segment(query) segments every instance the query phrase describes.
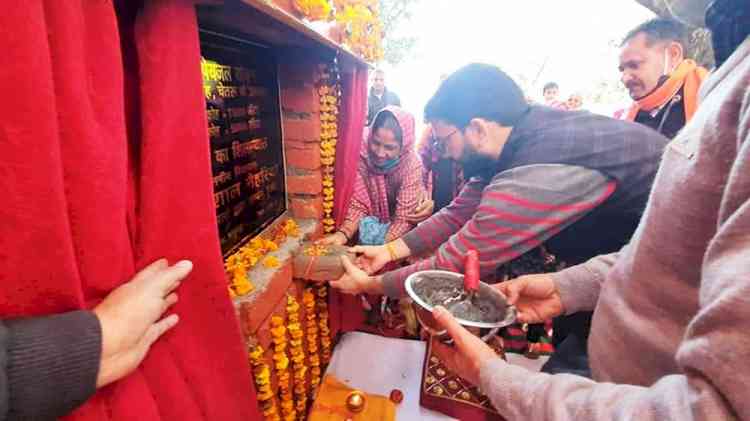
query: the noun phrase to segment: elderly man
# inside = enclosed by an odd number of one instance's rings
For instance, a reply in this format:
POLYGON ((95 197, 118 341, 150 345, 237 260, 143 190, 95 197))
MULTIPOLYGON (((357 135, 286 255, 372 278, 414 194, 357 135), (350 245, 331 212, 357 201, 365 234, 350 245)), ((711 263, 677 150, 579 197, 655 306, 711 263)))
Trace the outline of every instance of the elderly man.
POLYGON ((622 82, 628 90, 634 102, 624 115, 626 119, 643 124, 656 130, 672 139, 693 115, 697 106, 698 88, 708 72, 693 61, 685 58, 685 44, 687 37, 687 29, 683 24, 674 20, 658 18, 645 22, 628 33, 621 45, 620 62, 619 67, 622 82))
MULTIPOLYGON (((706 80, 701 91, 701 104, 693 119, 667 148, 648 205, 634 238, 618 254, 599 257, 551 276, 531 274, 500 286, 520 311, 520 320, 528 322, 565 313, 595 309, 589 347, 593 379, 536 373, 503 362, 481 340, 469 334, 441 307, 433 313, 456 341, 457 350, 439 346, 443 361, 482 388, 499 412, 508 419, 594 420, 607 419, 667 420, 750 419, 750 401, 747 392, 750 387, 750 227, 750 104, 747 97, 750 77, 750 3, 745 0, 713 0, 706 10, 706 24, 711 30, 718 69, 706 80)), ((694 6, 708 0, 692 0, 694 6)))
POLYGON ((390 105, 401 106, 400 98, 393 92, 386 88, 385 79, 385 71, 381 69, 378 69, 374 71, 373 82, 368 99, 368 110, 366 124, 369 126, 379 111, 390 105))

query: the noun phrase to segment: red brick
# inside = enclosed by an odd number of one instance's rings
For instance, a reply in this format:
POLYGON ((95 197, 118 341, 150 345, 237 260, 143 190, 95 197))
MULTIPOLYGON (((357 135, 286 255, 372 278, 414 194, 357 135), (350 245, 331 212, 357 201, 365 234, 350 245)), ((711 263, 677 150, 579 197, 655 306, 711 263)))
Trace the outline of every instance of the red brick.
POLYGON ((290 195, 289 199, 290 203, 290 207, 293 217, 303 219, 321 219, 323 215, 322 208, 323 201, 321 195, 313 196, 290 195))
POLYGON ((290 140, 284 142, 285 159, 287 167, 293 167, 311 170, 316 170, 321 167, 320 152, 320 144, 317 142, 305 142, 290 140))
POLYGON ((281 89, 281 103, 283 108, 298 112, 305 112, 309 113, 318 112, 320 108, 319 99, 314 86, 310 84, 305 84, 281 89))
POLYGON ((279 60, 279 78, 282 89, 300 83, 317 84, 321 76, 318 70, 318 65, 317 61, 303 58, 310 57, 308 50, 301 48, 290 47, 282 50, 279 60))
POLYGON ((310 142, 319 140, 320 136, 320 122, 318 113, 312 113, 309 118, 301 119, 296 119, 286 118, 282 119, 282 125, 284 141, 294 140, 301 141, 306 141, 310 142))
POLYGON ((291 194, 306 194, 313 195, 322 193, 322 176, 320 171, 311 171, 307 174, 303 175, 287 175, 286 179, 287 185, 287 192, 291 194))
POLYGON ((241 302, 241 318, 242 330, 245 335, 255 335, 261 325, 269 318, 281 301, 286 296, 286 292, 292 283, 292 272, 291 259, 286 259, 274 274, 264 290, 256 295, 252 302, 241 302))

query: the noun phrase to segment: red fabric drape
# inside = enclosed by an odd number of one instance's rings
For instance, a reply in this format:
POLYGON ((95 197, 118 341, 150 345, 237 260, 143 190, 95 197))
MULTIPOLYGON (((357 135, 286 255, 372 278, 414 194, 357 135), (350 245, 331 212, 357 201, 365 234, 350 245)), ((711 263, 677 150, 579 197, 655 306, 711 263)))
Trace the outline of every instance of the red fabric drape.
POLYGON ((201 81, 196 16, 192 3, 178 0, 147 2, 140 9, 135 2, 124 2, 116 12, 111 2, 48 1, 26 1, 22 7, 7 8, 0 16, 0 46, 5 59, 0 71, 4 95, 0 125, 0 189, 3 199, 0 214, 0 316, 5 317, 39 315, 91 307, 146 264, 164 255, 172 262, 184 258, 194 261, 195 269, 179 290, 180 302, 174 307, 182 322, 155 345, 142 365, 130 376, 102 390, 66 419, 79 420, 251 420, 260 418, 237 321, 227 295, 211 194, 209 153, 201 81))
MULTIPOLYGON (((340 116, 338 128, 339 141, 336 148, 335 181, 334 215, 337 226, 342 222, 352 195, 362 141, 366 115, 368 68, 345 58, 340 58, 341 81, 343 93, 343 103, 340 108, 340 116)), ((364 320, 364 314, 357 298, 332 291, 331 300, 331 327, 333 332, 354 330, 360 326, 364 320)))

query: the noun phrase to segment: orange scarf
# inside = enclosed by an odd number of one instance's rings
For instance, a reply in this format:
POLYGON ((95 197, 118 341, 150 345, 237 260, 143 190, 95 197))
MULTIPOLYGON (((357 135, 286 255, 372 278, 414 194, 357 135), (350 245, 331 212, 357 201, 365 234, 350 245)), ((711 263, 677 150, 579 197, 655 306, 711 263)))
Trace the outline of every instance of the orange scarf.
POLYGON ((650 94, 634 102, 629 109, 626 119, 633 122, 640 110, 651 111, 663 106, 675 96, 684 85, 683 99, 686 123, 691 119, 698 105, 698 91, 708 72, 705 68, 699 66, 692 60, 687 59, 682 61, 665 82, 650 94))

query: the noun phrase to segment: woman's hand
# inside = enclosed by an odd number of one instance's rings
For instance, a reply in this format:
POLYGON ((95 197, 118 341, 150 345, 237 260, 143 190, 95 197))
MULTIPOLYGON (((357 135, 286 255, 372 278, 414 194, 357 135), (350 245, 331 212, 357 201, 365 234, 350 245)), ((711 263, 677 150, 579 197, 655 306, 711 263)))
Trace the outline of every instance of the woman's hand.
POLYGON ((341 260, 346 272, 339 280, 330 282, 331 287, 335 288, 346 294, 356 295, 362 293, 381 293, 380 283, 376 278, 372 277, 352 263, 347 256, 341 256, 341 260))
POLYGON ((334 233, 324 237, 316 241, 315 240, 315 244, 322 245, 337 245, 341 246, 345 245, 348 241, 348 239, 344 233, 340 231, 334 233))
POLYGON ((406 221, 413 224, 417 224, 429 218, 433 214, 434 208, 434 201, 430 199, 425 197, 420 202, 415 208, 412 212, 405 217, 406 221))
POLYGON ((392 260, 392 257, 386 246, 357 246, 349 249, 349 251, 358 255, 356 262, 358 266, 366 272, 366 273, 371 275, 379 271, 388 263, 392 260))
POLYGON ((503 282, 494 286, 506 296, 510 304, 515 305, 518 311, 517 318, 520 323, 540 323, 563 314, 564 310, 561 299, 553 280, 548 274, 533 274, 519 277, 509 281, 503 282))

